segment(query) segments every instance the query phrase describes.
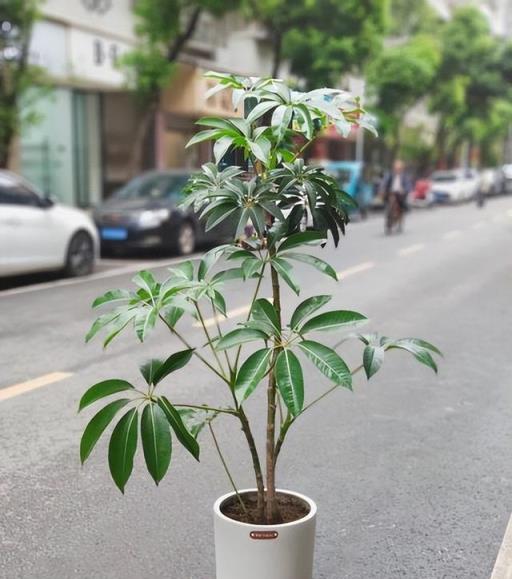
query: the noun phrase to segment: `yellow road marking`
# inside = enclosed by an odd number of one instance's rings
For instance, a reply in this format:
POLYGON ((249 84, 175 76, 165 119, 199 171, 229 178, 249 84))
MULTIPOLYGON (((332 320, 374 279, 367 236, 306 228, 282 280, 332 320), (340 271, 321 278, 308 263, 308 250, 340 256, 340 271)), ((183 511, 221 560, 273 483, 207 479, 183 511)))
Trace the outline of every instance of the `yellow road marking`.
POLYGON ((449 240, 449 239, 453 239, 460 236, 463 233, 459 230, 452 230, 443 235, 443 238, 449 240))
POLYGON ((54 372, 8 387, 0 390, 0 401, 3 401, 50 384, 63 380, 73 375, 72 373, 62 372, 54 372))
POLYGON ((398 254, 403 257, 416 253, 424 249, 425 248, 425 244, 418 243, 402 249, 398 251, 398 254))
POLYGON ((346 278, 352 275, 368 270, 372 268, 376 265, 374 261, 368 261, 354 266, 341 271, 337 272, 338 279, 341 280, 346 278))
POLYGON ((512 515, 509 520, 501 546, 496 560, 491 579, 512 579, 512 515))

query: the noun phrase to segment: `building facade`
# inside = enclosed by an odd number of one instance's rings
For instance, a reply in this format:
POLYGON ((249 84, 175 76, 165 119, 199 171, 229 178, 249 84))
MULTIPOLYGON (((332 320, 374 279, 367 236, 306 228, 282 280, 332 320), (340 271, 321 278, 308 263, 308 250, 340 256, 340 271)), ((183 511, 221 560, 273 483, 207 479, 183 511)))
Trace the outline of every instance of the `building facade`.
POLYGON ((46 70, 52 85, 49 95, 37 100, 36 105, 40 121, 24 131, 21 135, 16 169, 46 192, 55 196, 65 203, 87 207, 98 203, 137 172, 146 168, 196 167, 211 158, 211 147, 207 145, 185 150, 185 144, 198 128, 194 123, 198 117, 212 114, 226 116, 233 115, 227 92, 206 101, 204 97, 209 81, 202 76, 209 69, 256 76, 269 75, 271 68, 271 55, 265 34, 256 26, 245 22, 233 13, 219 20, 203 13, 194 35, 182 53, 177 71, 166 90, 162 92, 160 107, 143 143, 143 154, 134 166, 134 148, 143 115, 126 87, 126 80, 116 64, 120 55, 136 46, 132 8, 133 0, 47 0, 42 5, 43 19, 34 26, 29 59, 46 70))

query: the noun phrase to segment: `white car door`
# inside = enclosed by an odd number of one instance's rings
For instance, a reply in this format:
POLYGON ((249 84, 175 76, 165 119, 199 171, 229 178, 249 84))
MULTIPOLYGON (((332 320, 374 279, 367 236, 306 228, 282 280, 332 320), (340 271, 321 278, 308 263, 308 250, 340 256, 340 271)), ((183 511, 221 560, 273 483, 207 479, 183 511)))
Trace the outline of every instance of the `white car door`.
POLYGON ((64 248, 66 241, 53 217, 52 207, 23 181, 10 173, 2 172, 0 176, 0 275, 12 275, 34 271, 48 270, 62 266, 64 248))

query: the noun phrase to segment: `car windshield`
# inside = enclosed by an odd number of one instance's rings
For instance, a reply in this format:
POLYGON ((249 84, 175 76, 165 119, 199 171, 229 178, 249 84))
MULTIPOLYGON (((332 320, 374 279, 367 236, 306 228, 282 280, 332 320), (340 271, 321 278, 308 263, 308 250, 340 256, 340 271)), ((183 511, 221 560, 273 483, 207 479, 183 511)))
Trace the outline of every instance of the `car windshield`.
POLYGON ((455 172, 451 172, 445 171, 447 172, 442 172, 434 173, 432 176, 432 180, 436 182, 451 182, 456 181, 459 177, 459 175, 455 172))
POLYGON ((153 199, 158 200, 168 198, 174 195, 180 195, 189 178, 188 175, 151 174, 138 177, 132 180, 114 194, 114 198, 119 199, 145 199, 149 200, 153 199))

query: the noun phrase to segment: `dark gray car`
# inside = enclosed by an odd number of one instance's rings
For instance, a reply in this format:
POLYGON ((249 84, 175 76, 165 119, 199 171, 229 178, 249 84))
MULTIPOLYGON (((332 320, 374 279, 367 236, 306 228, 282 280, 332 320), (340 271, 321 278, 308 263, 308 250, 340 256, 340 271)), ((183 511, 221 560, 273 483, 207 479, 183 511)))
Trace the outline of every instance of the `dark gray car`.
POLYGON ((125 251, 159 249, 183 255, 192 253, 198 245, 232 239, 235 231, 233 225, 225 222, 210 232, 206 232, 196 213, 191 209, 183 209, 178 206, 183 197, 183 191, 192 171, 154 171, 142 174, 129 182, 95 210, 94 218, 100 234, 102 253, 109 253, 125 251))

